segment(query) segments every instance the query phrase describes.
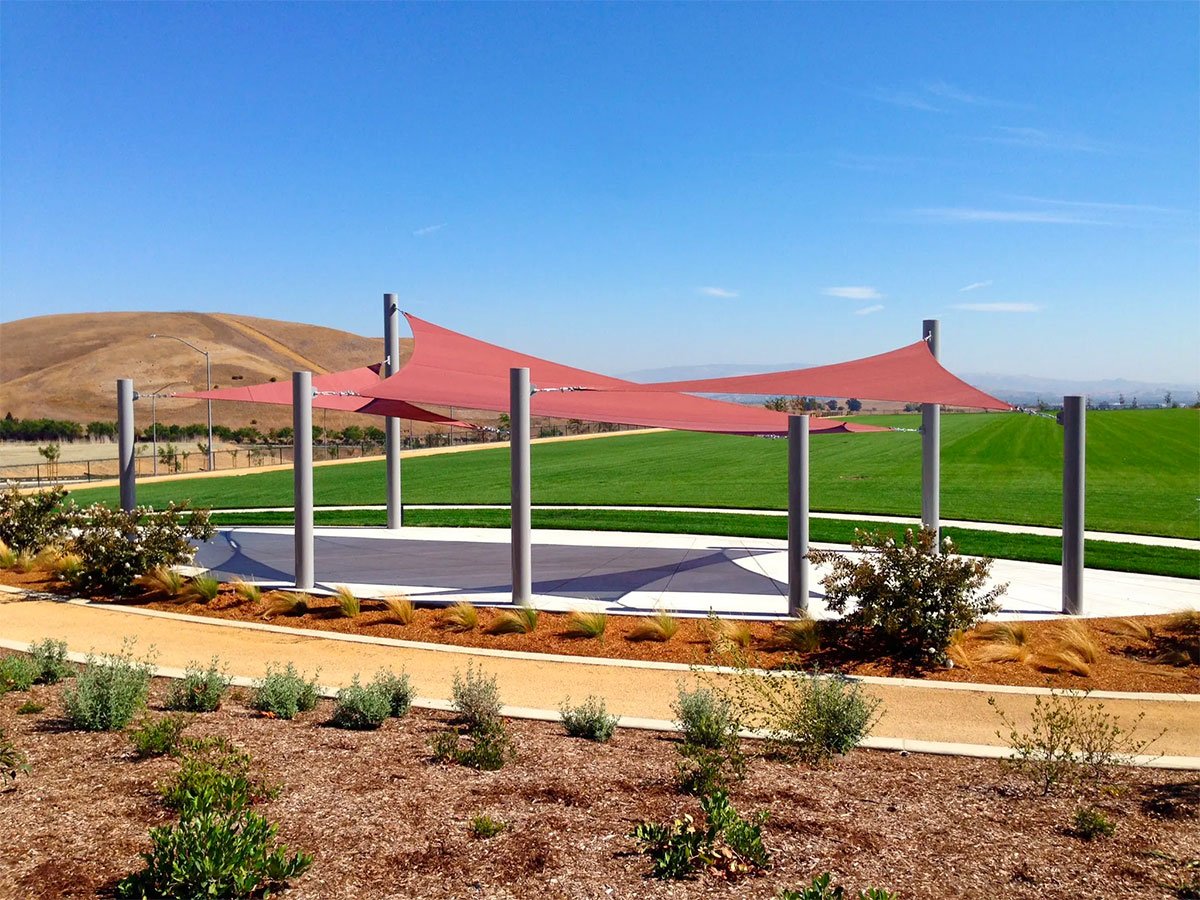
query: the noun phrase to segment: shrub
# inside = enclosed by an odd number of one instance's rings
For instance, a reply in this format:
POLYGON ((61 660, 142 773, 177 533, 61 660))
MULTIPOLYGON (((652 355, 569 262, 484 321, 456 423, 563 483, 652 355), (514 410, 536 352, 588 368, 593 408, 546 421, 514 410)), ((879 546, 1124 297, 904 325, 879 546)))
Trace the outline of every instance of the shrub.
POLYGON ((330 723, 335 727, 354 730, 376 730, 391 714, 391 700, 377 685, 361 686, 356 674, 349 686, 340 690, 337 696, 337 703, 330 723))
POLYGON ((565 732, 570 736, 584 738, 601 743, 607 742, 612 736, 618 723, 618 716, 608 714, 604 700, 594 696, 588 696, 581 705, 572 707, 568 697, 559 708, 565 732))
POLYGON ((251 756, 224 737, 210 737, 201 739, 184 739, 180 741, 180 769, 158 787, 166 806, 186 816, 198 810, 217 810, 223 812, 237 812, 260 800, 272 798, 278 794, 278 789, 267 784, 251 773, 251 756))
POLYGON ((196 662, 188 664, 183 677, 172 684, 165 703, 166 709, 189 712, 211 712, 220 709, 222 697, 231 684, 231 680, 221 666, 217 657, 213 657, 208 666, 202 670, 196 662))
POLYGON ((430 741, 434 757, 437 761, 452 761, 465 766, 485 771, 498 770, 515 757, 515 749, 502 720, 498 718, 463 733, 455 728, 436 733, 430 741))
POLYGON ((679 786, 685 792, 700 795, 709 794, 726 786, 730 780, 740 780, 745 774, 745 761, 740 746, 739 733, 742 727, 739 715, 727 699, 705 688, 689 691, 680 688, 677 701, 672 707, 684 737, 678 750, 683 758, 679 767, 679 786))
POLYGON ((396 718, 400 718, 406 715, 411 708, 415 696, 415 692, 406 673, 397 675, 388 670, 381 670, 377 674, 372 685, 378 691, 387 699, 389 706, 389 715, 396 718))
MULTIPOLYGON (((831 874, 827 872, 813 878, 811 885, 798 889, 782 889, 778 895, 778 900, 849 900, 849 896, 841 885, 833 885, 831 874)), ((867 888, 854 895, 855 900, 899 900, 899 895, 880 888, 867 888)))
POLYGON ((307 595, 296 592, 278 592, 274 596, 267 610, 267 616, 282 615, 304 615, 309 611, 307 595))
POLYGON ((679 623, 677 619, 663 611, 660 611, 651 616, 645 617, 628 633, 628 639, 632 641, 648 641, 665 642, 670 640, 678 631, 679 623))
POLYGON ((74 675, 74 671, 67 659, 67 646, 65 642, 47 638, 29 646, 29 656, 37 671, 35 681, 44 684, 54 684, 74 675))
POLYGON ((184 717, 176 715, 147 719, 130 733, 130 739, 139 758, 162 756, 171 753, 175 750, 183 731, 187 726, 187 721, 184 717))
POLYGON ((188 586, 188 596, 196 602, 206 604, 216 599, 220 591, 220 583, 217 579, 207 576, 197 576, 192 578, 188 586))
POLYGON ((123 729, 145 705, 153 669, 149 658, 138 661, 132 655, 132 642, 127 641, 121 653, 97 656, 89 654, 83 668, 77 675, 74 688, 63 691, 63 701, 67 718, 74 728, 89 731, 102 731, 123 729))
POLYGON ((286 720, 292 719, 300 712, 311 711, 316 705, 318 694, 315 674, 312 680, 307 680, 297 672, 293 663, 289 663, 282 671, 269 664, 266 675, 256 686, 251 701, 252 709, 286 720))
POLYGON ((1081 806, 1075 810, 1072 820, 1072 832, 1085 841, 1091 841, 1098 837, 1111 837, 1115 832, 1116 824, 1101 811, 1093 807, 1081 806))
POLYGON ((857 531, 852 546, 858 558, 847 557, 833 551, 820 550, 809 553, 814 564, 831 563, 832 571, 821 581, 827 595, 826 604, 831 610, 842 614, 845 622, 882 643, 888 650, 912 657, 940 656, 954 632, 967 630, 997 608, 997 599, 1007 588, 1002 585, 983 592, 993 561, 989 559, 968 559, 955 555, 952 541, 947 537, 939 549, 934 530, 923 529, 915 533, 909 528, 900 544, 888 533, 857 531))
POLYGON ((16 710, 16 714, 21 715, 26 715, 40 713, 47 707, 43 704, 30 699, 22 703, 16 710))
POLYGON ((488 839, 497 835, 504 831, 508 825, 501 820, 495 819, 485 814, 481 814, 473 817, 470 822, 469 828, 473 836, 483 839, 488 839))
POLYGON ((262 590, 260 586, 254 583, 238 579, 233 582, 233 588, 238 597, 247 602, 254 603, 260 602, 262 598, 262 590))
POLYGON ((1046 796, 1061 784, 1089 783, 1095 785, 1108 781, 1114 767, 1145 751, 1161 734, 1142 741, 1133 736, 1145 714, 1139 714, 1131 727, 1124 727, 1117 717, 1104 711, 1104 703, 1091 703, 1086 694, 1052 692, 1048 697, 1035 696, 1028 731, 1021 730, 999 707, 994 696, 987 701, 996 711, 1006 735, 1000 730, 996 735, 1006 740, 1014 754, 1008 763, 1015 772, 1029 780, 1046 796))
POLYGON ((67 548, 81 558, 81 568, 71 578, 71 585, 82 591, 124 593, 137 577, 156 567, 190 563, 195 553, 191 540, 208 540, 215 532, 207 511, 172 504, 159 512, 145 506, 126 511, 96 504, 78 513, 79 526, 67 548))
POLYGON ((0 729, 0 783, 7 781, 15 781, 18 775, 29 771, 25 754, 18 749, 7 737, 2 729, 0 729))
POLYGON ((411 599, 406 596, 384 597, 383 603, 391 619, 402 626, 410 625, 415 619, 415 607, 411 599))
POLYGON ((458 721, 470 731, 476 731, 500 720, 501 703, 497 682, 495 676, 486 676, 482 670, 469 663, 465 676, 455 670, 452 683, 452 704, 458 715, 458 721))
POLYGON ((361 605, 360 601, 350 588, 345 585, 339 585, 335 590, 334 596, 339 610, 342 616, 349 618, 355 618, 359 616, 361 611, 361 605))
POLYGON ((730 803, 725 791, 717 791, 700 798, 701 808, 705 818, 704 825, 699 827, 691 815, 685 815, 667 824, 644 822, 638 824, 629 835, 639 844, 639 851, 651 858, 653 877, 666 879, 683 879, 702 869, 710 868, 733 876, 768 867, 770 856, 761 839, 761 829, 767 818, 765 812, 746 821, 730 803))
POLYGON ((174 599, 180 597, 187 587, 187 579, 177 570, 169 566, 158 566, 134 579, 136 584, 154 593, 164 595, 169 598, 174 599))
POLYGON ((570 613, 563 633, 566 637, 575 638, 600 639, 605 633, 607 622, 607 615, 602 612, 588 612, 575 610, 570 613))
POLYGON ((506 634, 525 634, 532 633, 537 627, 539 616, 538 610, 530 605, 523 604, 514 609, 500 612, 486 628, 486 633, 495 635, 506 634))
POLYGON ((37 667, 33 660, 23 655, 10 655, 0 659, 0 694, 10 691, 28 691, 39 675, 37 667))
POLYGON ((465 601, 458 601, 445 609, 442 615, 444 627, 454 632, 466 632, 475 630, 478 626, 478 612, 475 606, 465 601))
POLYGON ((62 505, 67 492, 62 487, 40 492, 21 493, 15 486, 0 493, 0 544, 12 550, 14 555, 24 552, 36 553, 47 547, 62 545, 73 523, 73 507, 62 505))

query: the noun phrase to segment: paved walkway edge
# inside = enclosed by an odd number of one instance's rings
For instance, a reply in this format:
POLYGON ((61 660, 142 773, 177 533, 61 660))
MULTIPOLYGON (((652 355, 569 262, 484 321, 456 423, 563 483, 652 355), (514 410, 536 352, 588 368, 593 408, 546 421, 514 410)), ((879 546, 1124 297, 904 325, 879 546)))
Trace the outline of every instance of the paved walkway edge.
MULTIPOLYGON (((1010 749, 998 746, 915 740, 890 737, 868 737, 859 744, 862 749, 908 753, 998 759, 1012 758, 1013 753, 1010 749)), ((1200 757, 1176 756, 1141 756, 1129 757, 1123 764, 1139 767, 1179 770, 1200 770, 1200 757)), ((618 727, 671 733, 680 731, 679 726, 674 721, 638 717, 622 716, 618 718, 618 727)), ((501 713, 505 717, 559 723, 563 719, 558 711, 516 706, 502 706, 501 713)), ((429 698, 414 698, 413 707, 449 712, 453 707, 449 701, 429 698)), ((178 679, 184 676, 184 670, 170 667, 154 667, 155 677, 178 679)), ((28 643, 0 638, 0 648, 21 652, 28 650, 28 643)), ((254 688, 258 680, 241 676, 233 676, 230 681, 235 687, 254 688)), ((320 696, 331 699, 336 698, 339 687, 323 685, 319 689, 320 696)), ((76 663, 85 663, 89 654, 69 650, 66 658, 76 663)), ((764 735, 753 732, 743 732, 743 737, 760 740, 764 735)))

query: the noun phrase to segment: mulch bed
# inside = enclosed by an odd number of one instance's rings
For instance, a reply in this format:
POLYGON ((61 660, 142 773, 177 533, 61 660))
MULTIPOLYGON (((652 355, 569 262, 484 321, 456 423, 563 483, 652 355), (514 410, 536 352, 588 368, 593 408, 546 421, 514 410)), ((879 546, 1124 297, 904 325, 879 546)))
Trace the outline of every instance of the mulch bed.
MULTIPOLYGON (((742 812, 770 811, 764 839, 774 859, 771 871, 732 882, 710 874, 681 883, 655 881, 627 835, 635 822, 699 812, 694 799, 675 793, 676 736, 621 730, 607 746, 567 738, 555 724, 511 721, 518 761, 494 773, 431 762, 427 741, 448 722, 445 714, 417 711, 374 732, 347 732, 328 727, 329 702, 291 722, 258 717, 235 689, 219 712, 190 716, 189 736, 224 735, 249 751, 264 775, 284 788, 262 811, 281 825, 281 840, 315 854, 315 863, 284 895, 297 898, 403 897, 410 898, 770 898, 827 870, 856 891, 869 885, 887 887, 907 898, 1174 898, 1200 858, 1200 782, 1194 773, 1133 769, 1087 798, 1065 793, 1044 797, 997 761, 857 751, 820 770, 757 757, 731 798, 742 812), (1069 833, 1071 815, 1082 799, 1094 804, 1118 824, 1115 838, 1087 842, 1069 833), (508 823, 505 831, 488 841, 472 837, 467 823, 481 812, 508 823)), ((126 735, 70 732, 59 718, 61 685, 0 696, 0 726, 27 755, 32 769, 0 794, 0 897, 92 897, 139 867, 149 828, 173 821, 156 796, 155 785, 178 766, 170 758, 136 761, 126 735), (16 707, 30 697, 47 706, 43 713, 17 716, 16 707)), ((165 681, 154 681, 152 707, 165 693, 165 681)))

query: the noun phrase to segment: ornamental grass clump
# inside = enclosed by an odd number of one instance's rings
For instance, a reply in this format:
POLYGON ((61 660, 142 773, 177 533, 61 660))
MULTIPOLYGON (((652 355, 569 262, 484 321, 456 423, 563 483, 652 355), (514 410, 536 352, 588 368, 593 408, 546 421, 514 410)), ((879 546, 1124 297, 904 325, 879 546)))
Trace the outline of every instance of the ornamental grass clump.
POLYGON ((589 639, 602 639, 605 633, 607 625, 607 614, 602 612, 582 611, 577 610, 570 613, 563 631, 563 635, 570 638, 589 639))
POLYGON ((175 599, 183 595, 188 586, 188 582, 184 575, 170 566, 158 566, 135 579, 134 583, 152 593, 175 599))
POLYGON ((233 588, 237 596, 244 601, 251 603, 257 603, 261 601, 262 597, 262 590, 260 586, 252 582, 249 582, 239 579, 233 582, 233 588))
POLYGON ((290 661, 282 671, 269 664, 266 676, 256 684, 251 700, 251 705, 253 709, 277 718, 288 720, 293 719, 298 713, 312 710, 316 705, 318 697, 317 674, 311 679, 304 678, 290 661))
POLYGON ((347 618, 357 618, 361 612, 361 603, 359 599, 347 585, 339 585, 335 590, 334 597, 341 615, 347 618))
POLYGON ((527 604, 520 604, 516 609, 501 611, 486 628, 486 633, 493 635, 512 634, 529 634, 536 630, 539 618, 539 613, 537 609, 527 604))
POLYGON ((820 632, 818 623, 809 617, 789 619, 775 623, 771 637, 771 645, 776 649, 800 653, 809 653, 817 651, 820 646, 820 632))
POLYGON ((67 719, 74 728, 87 731, 110 731, 125 728, 146 704, 153 668, 150 657, 139 660, 133 656, 133 641, 127 641, 120 653, 97 656, 90 654, 75 680, 74 686, 63 692, 62 697, 67 719))
POLYGON ((479 626, 478 609, 472 604, 466 601, 458 601, 445 609, 442 614, 442 621, 445 628, 451 631, 463 633, 473 631, 479 626))
POLYGON ((197 603, 206 604, 216 599, 219 594, 221 585, 217 579, 207 576, 197 576, 191 579, 187 589, 187 597, 197 603))
POLYGON ((569 697, 561 704, 559 709, 564 728, 568 736, 583 738, 600 743, 605 743, 612 737, 618 722, 618 717, 608 713, 604 699, 589 695, 581 705, 571 706, 569 697))
POLYGON ((857 529, 852 544, 854 554, 849 556, 826 550, 811 551, 810 560, 816 564, 830 564, 831 570, 822 580, 828 609, 843 615, 843 621, 866 642, 902 657, 929 662, 940 660, 954 633, 972 628, 986 616, 998 609, 997 599, 1007 590, 1006 584, 985 589, 994 560, 956 556, 953 543, 948 536, 939 547, 934 529, 907 530, 899 542, 888 532, 867 532, 857 529))
POLYGON ((298 616, 305 615, 309 610, 308 595, 297 592, 278 592, 272 598, 267 610, 267 617, 279 615, 298 616))
POLYGON ((391 621, 403 626, 408 626, 414 621, 416 613, 415 607, 412 600, 406 596, 391 596, 383 598, 383 603, 391 621))
POLYGON ((212 712, 220 708, 223 695, 232 682, 218 658, 214 656, 206 668, 201 668, 198 662, 189 663, 182 678, 175 681, 170 688, 164 706, 170 710, 189 712, 212 712))
POLYGON ((667 642, 677 633, 679 626, 679 620, 664 611, 660 611, 651 616, 645 617, 635 626, 630 631, 627 637, 631 641, 644 641, 667 642))
POLYGON ((0 569, 7 570, 14 568, 17 560, 17 552, 10 547, 4 541, 0 540, 0 569))
POLYGON ((334 727, 353 730, 373 730, 379 728, 391 714, 391 699, 377 685, 362 686, 356 674, 349 685, 338 692, 336 706, 330 722, 334 727))
POLYGON ((707 632, 712 652, 719 654, 727 653, 734 650, 743 650, 750 647, 753 637, 749 623, 740 620, 720 619, 714 613, 710 611, 706 625, 707 632))

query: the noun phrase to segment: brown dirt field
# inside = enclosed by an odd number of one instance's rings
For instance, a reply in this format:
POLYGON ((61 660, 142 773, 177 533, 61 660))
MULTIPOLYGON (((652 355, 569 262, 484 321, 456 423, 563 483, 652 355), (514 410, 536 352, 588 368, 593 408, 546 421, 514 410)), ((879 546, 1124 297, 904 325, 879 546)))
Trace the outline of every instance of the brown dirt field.
MULTIPOLYGON (((510 722, 518 760, 498 772, 483 773, 431 761, 427 741, 448 722, 445 714, 417 711, 374 732, 345 732, 325 726, 333 708, 329 700, 291 723, 257 716, 245 706, 245 692, 234 689, 219 712, 190 716, 189 736, 224 735, 251 753, 263 776, 283 786, 281 795, 262 807, 288 845, 314 853, 314 865, 283 894, 294 898, 392 897, 585 898, 772 898, 783 887, 798 887, 826 869, 853 889, 884 885, 906 898, 1176 898, 1176 886, 1196 882, 1200 845, 1200 782, 1195 773, 1123 769, 1119 779, 1085 795, 1062 792, 1046 798, 996 761, 858 751, 817 770, 752 755, 747 779, 731 792, 741 812, 769 811, 763 837, 774 860, 769 872, 731 882, 710 874, 685 882, 656 882, 626 834, 638 820, 664 820, 699 808, 674 788, 677 737, 621 730, 607 746, 569 738, 549 723, 510 722), (1115 838, 1085 842, 1069 832, 1071 816, 1080 802, 1092 803, 1118 824, 1115 838), (471 837, 467 823, 481 812, 508 823, 506 831, 488 841, 471 837)), ((154 789, 178 765, 170 758, 136 761, 125 735, 70 732, 59 718, 61 685, 0 696, 0 727, 28 756, 31 769, 0 795, 6 838, 0 845, 0 897, 92 897, 139 867, 149 828, 171 822, 154 789), (16 715, 17 706, 31 697, 47 708, 35 715, 16 715)), ((166 682, 154 681, 151 708, 161 702, 166 682)))
MULTIPOLYGON (((954 668, 924 668, 861 649, 835 622, 824 625, 819 650, 803 654, 779 645, 775 626, 765 622, 749 623, 752 641, 747 653, 753 663, 764 668, 784 666, 841 670, 849 674, 991 684, 1160 693, 1200 693, 1200 630, 1195 619, 1187 630, 1174 629, 1171 616, 1080 620, 1097 645, 1097 657, 1086 676, 1052 668, 1047 657, 1061 643, 1062 622, 1026 622, 1028 658, 1023 661, 989 661, 981 658, 993 645, 978 628, 966 634, 954 668), (1147 639, 1130 634, 1130 621, 1151 631, 1147 639), (1157 661, 1164 654, 1174 654, 1175 665, 1157 661)), ((498 612, 479 608, 480 630, 462 633, 447 629, 441 608, 418 607, 415 620, 406 627, 395 622, 379 602, 362 600, 362 613, 354 620, 341 616, 332 598, 311 598, 311 612, 301 616, 269 616, 272 591, 255 604, 245 601, 226 585, 212 603, 172 600, 151 594, 121 602, 165 611, 240 621, 268 622, 289 627, 433 643, 580 656, 645 660, 691 664, 727 661, 728 657, 712 653, 711 624, 705 619, 680 619, 678 633, 668 642, 631 641, 628 634, 641 623, 640 617, 609 615, 602 640, 566 637, 567 614, 541 613, 537 629, 531 634, 490 635, 483 632, 498 612)), ((37 590, 64 590, 41 574, 0 573, 0 582, 37 590)))

